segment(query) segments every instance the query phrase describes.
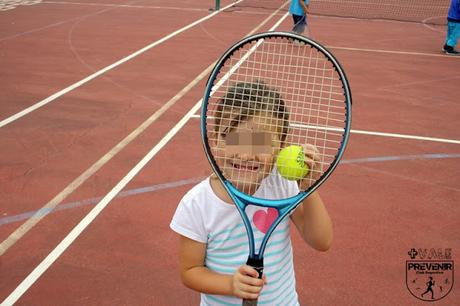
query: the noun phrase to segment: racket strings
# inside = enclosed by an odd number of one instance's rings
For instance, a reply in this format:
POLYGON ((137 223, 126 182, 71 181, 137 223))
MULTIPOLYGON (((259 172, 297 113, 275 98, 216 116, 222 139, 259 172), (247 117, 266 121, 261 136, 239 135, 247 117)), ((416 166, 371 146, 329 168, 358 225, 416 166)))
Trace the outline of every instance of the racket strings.
POLYGON ((281 146, 294 145, 314 145, 319 155, 308 177, 313 181, 321 176, 330 166, 336 158, 344 137, 345 127, 345 109, 343 85, 335 67, 322 52, 309 45, 297 46, 287 39, 274 38, 254 41, 235 51, 227 60, 216 79, 211 96, 208 101, 207 118, 208 132, 208 140, 214 144, 214 154, 217 163, 224 176, 245 193, 253 194, 261 179, 269 176, 273 169, 273 164, 281 146), (253 132, 263 130, 272 132, 271 154, 262 154, 256 149, 251 149, 251 143, 238 154, 229 151, 225 142, 226 134, 233 132, 253 132))

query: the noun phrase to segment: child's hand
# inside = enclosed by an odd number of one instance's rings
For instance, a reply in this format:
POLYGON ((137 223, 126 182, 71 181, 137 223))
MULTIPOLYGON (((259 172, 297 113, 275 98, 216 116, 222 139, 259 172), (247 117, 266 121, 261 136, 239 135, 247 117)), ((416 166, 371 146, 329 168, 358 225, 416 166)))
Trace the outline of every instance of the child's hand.
POLYGON ((303 10, 305 15, 307 15, 309 12, 309 5, 307 5, 303 4, 302 7, 303 10))
POLYGON ((309 168, 309 172, 303 179, 299 181, 299 187, 301 190, 305 190, 309 187, 321 176, 323 172, 320 157, 320 153, 314 145, 308 144, 303 146, 305 157, 305 162, 309 168))
POLYGON ((233 276, 233 294, 237 297, 244 299, 257 299, 259 296, 263 286, 266 282, 266 278, 264 274, 260 280, 258 277, 258 272, 253 268, 247 265, 242 265, 244 266, 240 266, 233 276))

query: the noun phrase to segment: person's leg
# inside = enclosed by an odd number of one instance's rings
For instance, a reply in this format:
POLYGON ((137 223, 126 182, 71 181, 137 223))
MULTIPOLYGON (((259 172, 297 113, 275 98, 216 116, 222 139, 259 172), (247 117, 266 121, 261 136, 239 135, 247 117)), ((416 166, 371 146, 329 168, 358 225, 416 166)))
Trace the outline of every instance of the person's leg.
POLYGON ((291 15, 293 16, 294 24, 292 31, 298 34, 302 34, 304 32, 305 28, 305 16, 295 15, 291 15))
POLYGON ((443 51, 447 54, 451 54, 458 55, 460 54, 456 49, 455 51, 455 47, 460 37, 460 23, 448 22, 447 27, 447 32, 445 44, 443 48, 443 51))
POLYGON ((457 45, 460 38, 460 23, 452 23, 452 26, 451 41, 449 41, 449 45, 453 46, 455 48, 456 44, 457 45))

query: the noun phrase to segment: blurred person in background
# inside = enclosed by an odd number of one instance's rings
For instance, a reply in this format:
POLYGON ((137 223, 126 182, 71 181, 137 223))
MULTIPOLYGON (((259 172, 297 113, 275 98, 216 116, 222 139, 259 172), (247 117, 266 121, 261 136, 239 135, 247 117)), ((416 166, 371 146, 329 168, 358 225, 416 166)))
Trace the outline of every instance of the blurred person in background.
POLYGON ((446 40, 443 49, 444 53, 451 55, 455 55, 459 56, 460 52, 454 48, 456 46, 460 37, 460 0, 451 0, 451 2, 447 17, 448 22, 447 27, 447 31, 446 40))

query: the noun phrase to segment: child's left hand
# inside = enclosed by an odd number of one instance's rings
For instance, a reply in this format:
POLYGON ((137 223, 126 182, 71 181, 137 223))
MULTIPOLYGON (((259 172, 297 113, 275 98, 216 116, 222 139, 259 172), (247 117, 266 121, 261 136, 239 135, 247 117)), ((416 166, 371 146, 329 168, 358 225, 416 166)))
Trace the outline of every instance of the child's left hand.
POLYGON ((307 175, 303 179, 298 182, 300 190, 305 190, 309 188, 323 173, 322 166, 320 158, 320 153, 315 146, 310 144, 302 145, 304 151, 305 157, 305 164, 309 167, 309 171, 307 175))
POLYGON ((232 287, 233 295, 240 298, 245 299, 257 299, 259 296, 264 284, 268 283, 264 274, 261 280, 258 277, 258 272, 254 268, 247 265, 241 265, 235 272, 232 277, 232 287))

